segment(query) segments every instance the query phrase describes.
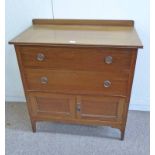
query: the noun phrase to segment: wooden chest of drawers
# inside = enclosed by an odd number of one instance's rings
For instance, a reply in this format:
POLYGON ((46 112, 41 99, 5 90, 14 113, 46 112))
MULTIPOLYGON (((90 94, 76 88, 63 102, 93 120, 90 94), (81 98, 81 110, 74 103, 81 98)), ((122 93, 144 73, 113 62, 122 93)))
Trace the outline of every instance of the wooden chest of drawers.
POLYGON ((123 139, 124 135, 130 98, 138 47, 142 49, 142 45, 138 37, 134 28, 134 22, 130 21, 80 20, 43 20, 35 19, 32 26, 10 42, 15 45, 16 52, 24 88, 33 131, 36 132, 36 121, 53 121, 71 123, 99 125, 107 125, 121 130, 121 139, 123 139))

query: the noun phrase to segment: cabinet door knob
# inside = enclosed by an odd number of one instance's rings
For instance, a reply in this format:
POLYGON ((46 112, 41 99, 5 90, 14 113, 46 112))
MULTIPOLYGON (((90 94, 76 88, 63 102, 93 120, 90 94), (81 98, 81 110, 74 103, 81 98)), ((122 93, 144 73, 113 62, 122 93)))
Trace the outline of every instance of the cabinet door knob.
POLYGON ((81 110, 81 108, 80 103, 77 103, 77 112, 80 112, 81 110))
POLYGON ((113 60, 112 56, 106 56, 105 59, 105 63, 107 64, 111 64, 113 60))
POLYGON ((47 84, 48 82, 48 78, 44 76, 42 78, 41 76, 41 80, 40 78, 42 84, 47 84))
POLYGON ((104 83, 104 87, 106 87, 106 88, 111 86, 111 82, 109 80, 105 80, 104 83))
POLYGON ((39 61, 43 61, 45 59, 45 55, 42 53, 38 53, 36 59, 39 61))

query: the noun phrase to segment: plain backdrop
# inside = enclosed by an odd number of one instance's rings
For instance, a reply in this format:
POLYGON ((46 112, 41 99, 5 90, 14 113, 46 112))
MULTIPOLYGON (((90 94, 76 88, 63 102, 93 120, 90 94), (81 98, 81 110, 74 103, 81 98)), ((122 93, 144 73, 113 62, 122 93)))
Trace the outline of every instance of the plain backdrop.
POLYGON ((135 26, 141 40, 143 44, 144 48, 139 50, 136 67, 134 80, 133 84, 131 100, 130 109, 137 110, 144 110, 148 111, 150 103, 149 98, 149 78, 150 80, 149 73, 149 18, 149 0, 53 0, 53 6, 51 0, 21 0, 6 0, 6 54, 5 52, 6 60, 6 94, 6 101, 25 101, 24 93, 20 76, 16 57, 14 48, 12 45, 8 45, 8 41, 17 35, 30 26, 33 18, 52 18, 85 19, 130 19, 135 21, 135 26))

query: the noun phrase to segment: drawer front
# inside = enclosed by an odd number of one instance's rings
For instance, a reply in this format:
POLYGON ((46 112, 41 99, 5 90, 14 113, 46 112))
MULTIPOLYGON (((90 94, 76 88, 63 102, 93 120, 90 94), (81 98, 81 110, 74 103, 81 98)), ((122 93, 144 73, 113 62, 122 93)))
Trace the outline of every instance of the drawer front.
POLYGON ((21 57, 23 65, 26 67, 37 67, 57 69, 79 70, 92 70, 99 71, 110 70, 112 71, 115 67, 115 70, 123 71, 124 70, 129 70, 130 66, 131 58, 131 51, 128 49, 119 49, 99 48, 76 48, 62 47, 64 48, 56 47, 32 47, 34 46, 26 47, 25 46, 20 48, 21 57))
POLYGON ((64 93, 79 94, 95 94, 102 95, 106 94, 111 95, 121 95, 125 96, 126 94, 127 84, 128 74, 123 72, 115 73, 115 71, 111 72, 104 72, 76 71, 72 71, 52 70, 32 69, 25 69, 25 75, 27 90, 31 91, 35 91, 56 92, 64 93))
POLYGON ((32 110, 32 114, 35 116, 39 115, 40 116, 45 116, 60 117, 65 118, 63 117, 69 118, 76 117, 74 116, 75 114, 75 97, 74 97, 71 95, 64 95, 56 94, 42 93, 38 93, 32 92, 34 93, 29 93, 30 105, 32 110))
POLYGON ((123 113, 125 106, 125 98, 113 97, 108 97, 90 96, 78 96, 77 99, 77 118, 81 119, 90 120, 107 120, 116 121, 120 120, 121 121, 123 117, 123 113))

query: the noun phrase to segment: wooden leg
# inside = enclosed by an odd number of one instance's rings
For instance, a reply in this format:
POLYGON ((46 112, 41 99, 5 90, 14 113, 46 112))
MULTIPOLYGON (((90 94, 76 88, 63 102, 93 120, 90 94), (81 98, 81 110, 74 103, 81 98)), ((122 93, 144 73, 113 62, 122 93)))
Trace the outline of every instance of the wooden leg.
POLYGON ((31 121, 32 129, 33 132, 36 132, 36 121, 31 121))
POLYGON ((121 140, 124 140, 125 131, 121 131, 121 140))
POLYGON ((121 136, 121 140, 124 140, 125 130, 125 128, 121 129, 120 128, 121 136))

